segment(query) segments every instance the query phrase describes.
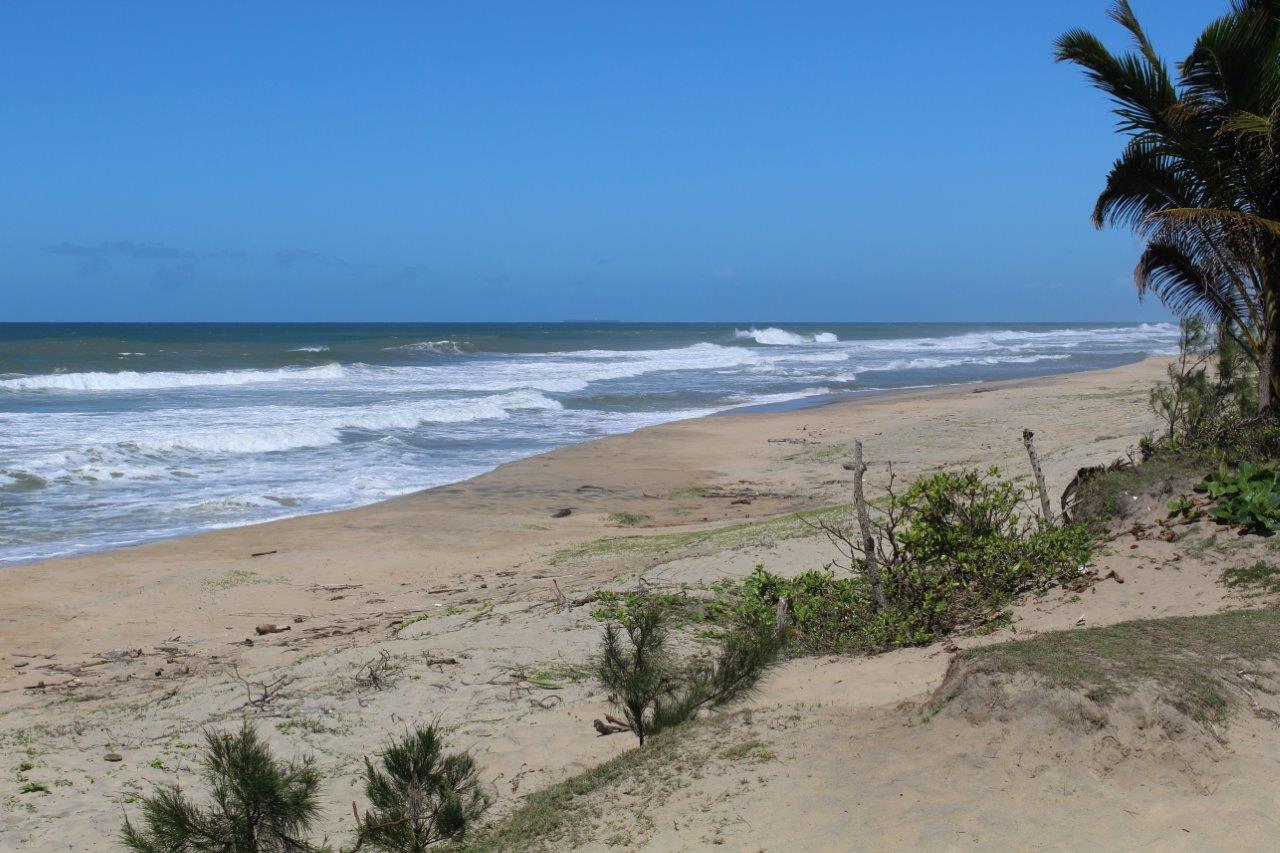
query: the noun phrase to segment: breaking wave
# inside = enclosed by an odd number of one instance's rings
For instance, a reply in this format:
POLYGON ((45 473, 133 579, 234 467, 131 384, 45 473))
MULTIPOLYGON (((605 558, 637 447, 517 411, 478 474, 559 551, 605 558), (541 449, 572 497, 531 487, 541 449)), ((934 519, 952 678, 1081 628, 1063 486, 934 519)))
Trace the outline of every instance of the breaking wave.
POLYGON ((45 374, 0 380, 0 388, 15 391, 73 391, 77 392, 151 390, 209 386, 236 386, 260 383, 299 380, 340 378, 346 375, 343 367, 336 363, 308 368, 287 368, 271 370, 248 370, 213 372, 144 372, 128 371, 45 374))
POLYGON ((457 355, 466 354, 471 351, 470 346, 464 342, 459 342, 451 340, 442 340, 438 341, 426 341, 386 348, 388 351, 421 354, 457 355))
POLYGON ((0 563, 118 545, 184 532, 353 506, 477 475, 519 457, 611 434, 734 408, 822 395, 1016 376, 1119 364, 1176 347, 1177 328, 1156 322, 1139 326, 901 327, 891 332, 832 325, 738 329, 665 327, 652 337, 624 328, 617 335, 548 328, 536 342, 526 333, 506 349, 497 333, 439 329, 357 338, 310 331, 285 342, 268 336, 247 354, 201 341, 186 352, 126 338, 108 343, 97 360, 81 359, 76 348, 6 363, 0 381, 0 502, 9 513, 0 543, 0 563), (323 353, 326 336, 334 350, 309 367, 280 365, 284 351, 323 353), (449 335, 485 341, 483 349, 449 335), (156 371, 114 371, 154 364, 156 371), (146 350, 148 358, 118 362, 146 350))
POLYGON ((762 345, 778 346, 799 345, 810 343, 836 343, 839 339, 835 334, 827 332, 820 332, 811 336, 805 336, 775 327, 768 327, 764 329, 735 330, 735 338, 742 340, 748 339, 762 345))

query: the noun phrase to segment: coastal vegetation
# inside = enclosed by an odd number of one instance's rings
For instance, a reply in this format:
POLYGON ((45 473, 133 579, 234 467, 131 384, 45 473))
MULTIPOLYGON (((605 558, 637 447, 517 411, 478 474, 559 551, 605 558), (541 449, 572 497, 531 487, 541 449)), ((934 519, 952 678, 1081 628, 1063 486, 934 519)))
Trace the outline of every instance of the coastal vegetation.
POLYGON ((121 837, 124 846, 139 853, 165 853, 169 851, 208 850, 251 853, 308 849, 305 838, 319 816, 318 793, 322 776, 309 759, 291 763, 277 759, 247 722, 237 733, 208 732, 201 761, 203 777, 210 790, 211 803, 204 807, 192 801, 177 785, 163 787, 142 800, 143 828, 136 827, 126 815, 121 837))
POLYGON ((386 748, 380 758, 380 766, 365 758, 365 792, 371 808, 360 818, 356 849, 362 845, 391 853, 419 853, 440 842, 463 837, 489 806, 490 798, 482 788, 476 763, 468 753, 445 753, 443 739, 433 724, 414 730, 386 748))
POLYGON ((1054 46, 1057 60, 1081 66, 1090 81, 1109 96, 1127 145, 1109 173, 1092 215, 1095 225, 1129 227, 1146 242, 1134 275, 1140 296, 1151 292, 1182 317, 1204 317, 1221 326, 1225 337, 1238 341, 1258 372, 1258 399, 1262 410, 1280 412, 1280 171, 1276 165, 1280 142, 1280 3, 1275 0, 1236 0, 1227 14, 1207 26, 1175 73, 1155 49, 1127 0, 1117 0, 1109 13, 1132 37, 1133 51, 1115 55, 1092 33, 1077 29, 1063 34, 1054 46))
POLYGON ((771 621, 781 601, 788 607, 793 647, 804 653, 866 652, 931 642, 961 627, 972 627, 996 618, 1018 594, 1077 581, 1094 548, 1088 530, 1081 524, 1058 524, 1027 510, 1034 489, 1005 478, 994 469, 937 473, 921 478, 900 493, 890 483, 887 500, 872 509, 870 540, 860 541, 847 527, 824 521, 822 528, 842 553, 832 569, 808 571, 787 579, 759 567, 747 580, 722 584, 713 611, 728 623, 758 629, 771 621))
MULTIPOLYGON (((1145 684, 1155 684, 1178 710, 1200 723, 1224 722, 1230 710, 1232 694, 1260 688, 1248 669, 1259 662, 1280 660, 1280 611, 1270 608, 1200 616, 1128 621, 1109 626, 1047 633, 1037 637, 982 647, 960 653, 952 668, 972 673, 978 671, 1007 675, 1034 675, 1046 686, 1081 691, 1092 701, 1107 704, 1145 684)), ((945 685, 939 691, 939 699, 944 702, 953 697, 953 686, 945 685)))
POLYGON ((748 694, 776 659, 785 643, 785 626, 772 621, 746 625, 719 638, 716 657, 680 661, 670 653, 666 610, 659 602, 647 602, 622 614, 619 622, 606 625, 598 667, 598 678, 625 716, 625 721, 597 723, 597 729, 605 734, 604 725, 631 731, 643 747, 647 737, 691 720, 700 710, 721 707, 748 694))
MULTIPOLYGON (((125 848, 142 853, 173 853, 177 851, 218 851, 222 853, 281 853, 331 850, 325 844, 315 845, 308 838, 320 815, 318 792, 323 777, 309 757, 296 762, 279 760, 246 721, 236 733, 208 731, 200 763, 212 802, 204 807, 190 799, 177 785, 163 786, 142 800, 143 826, 137 826, 126 816, 120 839, 125 848)), ((434 724, 416 729, 385 748, 377 763, 365 759, 364 788, 371 807, 358 817, 356 837, 349 853, 365 848, 396 853, 419 853, 440 842, 462 838, 489 805, 489 796, 482 790, 474 760, 466 753, 445 753, 443 739, 434 724)))

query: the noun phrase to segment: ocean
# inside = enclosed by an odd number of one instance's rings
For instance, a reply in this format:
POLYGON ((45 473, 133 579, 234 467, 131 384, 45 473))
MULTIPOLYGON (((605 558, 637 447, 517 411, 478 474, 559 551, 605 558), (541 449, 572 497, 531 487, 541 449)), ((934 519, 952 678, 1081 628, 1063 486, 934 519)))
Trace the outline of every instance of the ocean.
POLYGON ((365 504, 478 475, 506 462, 597 437, 748 406, 791 404, 832 395, 868 394, 899 388, 1014 378, 1115 366, 1175 350, 1178 330, 1170 324, 898 324, 784 323, 647 324, 586 322, 535 324, 0 324, 0 565, 39 560, 200 531, 365 504))

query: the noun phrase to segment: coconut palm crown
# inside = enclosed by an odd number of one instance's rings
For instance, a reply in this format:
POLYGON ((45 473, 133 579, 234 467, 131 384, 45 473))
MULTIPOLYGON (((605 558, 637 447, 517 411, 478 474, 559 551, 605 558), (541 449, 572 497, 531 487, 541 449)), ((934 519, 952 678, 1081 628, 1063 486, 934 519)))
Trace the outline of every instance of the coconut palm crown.
POLYGON ((1130 53, 1115 55, 1092 33, 1077 29, 1063 34, 1055 44, 1056 60, 1080 65, 1089 80, 1111 99, 1126 146, 1109 173, 1093 212, 1095 226, 1128 226, 1146 242, 1134 274, 1140 297, 1152 292, 1179 316, 1207 318, 1240 342, 1259 369, 1259 394, 1262 405, 1273 414, 1280 412, 1280 167, 1280 0, 1236 0, 1225 15, 1207 26, 1174 74, 1153 47, 1127 0, 1116 0, 1109 16, 1128 31, 1134 44, 1130 53))

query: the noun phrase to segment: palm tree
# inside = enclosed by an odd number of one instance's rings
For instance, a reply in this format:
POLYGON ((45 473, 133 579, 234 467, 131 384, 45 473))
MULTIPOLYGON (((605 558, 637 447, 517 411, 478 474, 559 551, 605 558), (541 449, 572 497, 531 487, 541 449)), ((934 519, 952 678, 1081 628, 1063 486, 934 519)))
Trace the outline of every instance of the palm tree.
POLYGON ((1147 242, 1134 274, 1140 298, 1150 291, 1179 315, 1204 317, 1241 343, 1259 369, 1259 403, 1272 414, 1280 413, 1280 166, 1280 0, 1235 0, 1229 12, 1206 28, 1174 76, 1156 52, 1126 0, 1116 0, 1109 16, 1131 33, 1135 50, 1122 56, 1111 53, 1094 35, 1079 29, 1064 33, 1055 44, 1056 59, 1082 66, 1090 82, 1109 95, 1128 143, 1111 170, 1092 214, 1095 226, 1128 226, 1147 242))

